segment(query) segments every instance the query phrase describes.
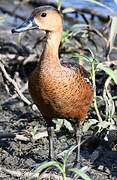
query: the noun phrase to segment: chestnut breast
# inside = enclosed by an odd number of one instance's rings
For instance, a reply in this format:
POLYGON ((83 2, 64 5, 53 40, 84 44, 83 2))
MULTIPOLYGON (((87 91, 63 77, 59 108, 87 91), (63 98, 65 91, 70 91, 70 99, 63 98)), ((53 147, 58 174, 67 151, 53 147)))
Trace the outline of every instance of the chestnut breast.
POLYGON ((53 118, 53 117, 70 118, 77 118, 81 120, 84 119, 91 103, 93 94, 92 88, 89 83, 87 83, 83 76, 80 73, 80 71, 75 72, 74 70, 68 68, 61 65, 59 66, 54 66, 54 62, 53 65, 49 64, 42 64, 37 66, 37 67, 31 75, 29 79, 29 90, 32 97, 35 103, 38 107, 44 117, 53 118))

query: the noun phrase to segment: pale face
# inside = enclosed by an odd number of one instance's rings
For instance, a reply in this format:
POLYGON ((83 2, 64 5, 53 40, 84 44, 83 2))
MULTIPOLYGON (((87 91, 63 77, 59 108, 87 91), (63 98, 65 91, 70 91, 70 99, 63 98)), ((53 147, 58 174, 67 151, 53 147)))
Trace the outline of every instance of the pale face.
POLYGON ((39 29, 49 31, 59 31, 62 27, 62 18, 61 16, 57 11, 53 10, 47 10, 40 12, 35 15, 34 20, 35 22, 39 28, 39 29))
POLYGON ((59 31, 61 30, 63 26, 62 21, 62 17, 58 11, 54 8, 50 6, 41 6, 37 8, 32 12, 32 13, 30 17, 25 21, 24 22, 24 23, 17 27, 13 29, 12 28, 12 33, 18 33, 26 31, 33 29, 37 29, 37 28, 41 30, 44 30, 50 32, 59 31))

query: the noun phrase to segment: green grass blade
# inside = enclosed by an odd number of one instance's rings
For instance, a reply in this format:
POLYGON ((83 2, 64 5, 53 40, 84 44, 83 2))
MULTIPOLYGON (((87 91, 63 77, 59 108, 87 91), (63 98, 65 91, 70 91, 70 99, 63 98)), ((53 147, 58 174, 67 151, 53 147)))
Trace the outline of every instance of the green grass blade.
POLYGON ((117 83, 117 70, 113 70, 110 68, 106 66, 101 63, 97 65, 97 69, 99 69, 105 71, 105 73, 107 73, 114 81, 116 85, 117 83))
POLYGON ((111 23, 110 31, 109 38, 109 51, 111 51, 114 45, 115 40, 117 33, 117 16, 112 16, 114 17, 111 17, 112 22, 111 23))
POLYGON ((53 122, 54 122, 56 126, 55 131, 58 132, 59 132, 62 127, 64 123, 64 119, 54 119, 53 122))
POLYGON ((49 161, 51 162, 46 162, 42 163, 39 167, 34 170, 34 173, 38 173, 36 172, 40 173, 44 170, 45 170, 51 167, 55 167, 63 174, 62 164, 56 161, 49 161))
POLYGON ((67 13, 71 13, 76 11, 76 9, 72 7, 69 7, 62 10, 63 15, 64 14, 67 13))
POLYGON ((112 99, 115 100, 117 99, 117 96, 113 96, 112 99))
MULTIPOLYGON (((77 53, 74 53, 72 57, 75 58, 76 58, 84 59, 82 60, 87 62, 92 63, 94 60, 92 56, 81 55, 77 53)), ((96 60, 96 59, 95 58, 95 60, 96 60)))
POLYGON ((78 176, 79 176, 84 180, 91 180, 91 179, 85 172, 84 173, 82 169, 72 168, 68 170, 71 172, 72 172, 78 176))
POLYGON ((56 0, 57 8, 60 12, 61 9, 62 3, 62 0, 56 0))
POLYGON ((85 123, 83 126, 82 130, 83 132, 87 132, 91 126, 96 124, 97 122, 98 124, 98 120, 94 119, 90 119, 86 122, 85 123))
POLYGON ((67 164, 67 161, 69 157, 72 153, 77 147, 78 145, 74 146, 73 146, 68 149, 69 150, 65 153, 64 160, 64 164, 67 164))
POLYGON ((73 129, 72 125, 68 120, 64 119, 64 125, 69 131, 73 131, 73 129))
POLYGON ((117 4, 117 0, 114 0, 115 4, 117 4))

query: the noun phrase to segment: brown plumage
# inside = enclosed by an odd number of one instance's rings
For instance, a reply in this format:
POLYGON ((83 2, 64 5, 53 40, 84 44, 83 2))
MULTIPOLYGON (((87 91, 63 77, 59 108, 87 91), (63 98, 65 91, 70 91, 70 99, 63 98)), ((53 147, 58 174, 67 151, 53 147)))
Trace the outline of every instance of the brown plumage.
MULTIPOLYGON (((58 50, 61 38, 63 27, 62 21, 62 17, 58 11, 54 8, 50 6, 41 6, 43 7, 36 8, 33 12, 30 18, 20 26, 17 28, 12 30, 12 32, 20 32, 25 31, 31 29, 38 28, 47 31, 47 41, 41 57, 39 62, 36 68, 32 73, 29 78, 29 91, 33 100, 39 109, 45 119, 47 123, 48 127, 51 126, 52 118, 60 118, 73 119, 76 121, 77 127, 84 122, 86 116, 93 98, 93 90, 91 84, 87 81, 88 77, 87 71, 81 66, 75 63, 69 62, 63 62, 65 61, 60 62, 58 55, 58 50)), ((50 139, 50 155, 53 159, 53 146, 51 137, 52 135, 51 128, 48 128, 50 139)), ((79 140, 78 134, 77 130, 77 144, 79 140)), ((76 158, 79 159, 79 157, 76 158)))

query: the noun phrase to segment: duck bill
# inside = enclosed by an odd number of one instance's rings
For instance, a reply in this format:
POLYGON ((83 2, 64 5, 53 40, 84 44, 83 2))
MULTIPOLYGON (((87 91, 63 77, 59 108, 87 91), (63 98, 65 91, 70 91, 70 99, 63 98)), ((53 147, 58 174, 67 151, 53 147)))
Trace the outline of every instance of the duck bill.
POLYGON ((31 17, 27 19, 24 23, 17 27, 12 29, 11 32, 13 33, 17 33, 24 32, 30 30, 40 28, 35 24, 34 19, 35 18, 31 17))

